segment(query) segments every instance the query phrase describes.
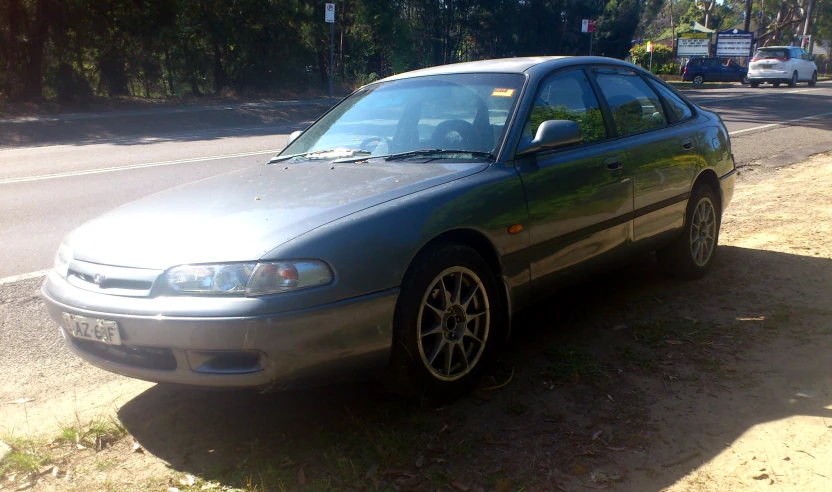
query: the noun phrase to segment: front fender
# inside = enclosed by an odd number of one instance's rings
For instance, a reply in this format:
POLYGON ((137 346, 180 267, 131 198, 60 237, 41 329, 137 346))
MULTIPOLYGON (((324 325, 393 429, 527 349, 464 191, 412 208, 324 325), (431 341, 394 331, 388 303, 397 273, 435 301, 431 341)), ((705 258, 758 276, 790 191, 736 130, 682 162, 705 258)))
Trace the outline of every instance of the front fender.
MULTIPOLYGON (((489 240, 499 258, 527 247, 529 243, 528 230, 528 213, 521 181, 513 166, 496 163, 483 172, 390 201, 337 220, 313 230, 273 250, 264 259, 318 258, 327 261, 333 268, 336 280, 332 286, 305 293, 304 303, 323 304, 398 287, 411 261, 426 244, 441 234, 458 229, 476 230, 489 240), (518 234, 509 234, 508 229, 513 223, 527 226, 518 234)), ((524 279, 520 273, 518 283, 524 279)))

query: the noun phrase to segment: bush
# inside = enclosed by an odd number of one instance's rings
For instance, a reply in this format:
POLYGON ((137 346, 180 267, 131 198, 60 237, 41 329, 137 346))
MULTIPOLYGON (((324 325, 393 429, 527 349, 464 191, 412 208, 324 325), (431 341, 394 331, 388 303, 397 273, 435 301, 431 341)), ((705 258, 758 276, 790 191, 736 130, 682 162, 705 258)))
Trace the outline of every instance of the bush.
MULTIPOLYGON (((679 74, 680 66, 674 59, 673 54, 673 50, 667 46, 658 44, 654 44, 652 58, 652 72, 656 74, 679 74)), ((647 69, 650 65, 651 54, 646 51, 646 44, 633 46, 630 51, 633 63, 647 69)))

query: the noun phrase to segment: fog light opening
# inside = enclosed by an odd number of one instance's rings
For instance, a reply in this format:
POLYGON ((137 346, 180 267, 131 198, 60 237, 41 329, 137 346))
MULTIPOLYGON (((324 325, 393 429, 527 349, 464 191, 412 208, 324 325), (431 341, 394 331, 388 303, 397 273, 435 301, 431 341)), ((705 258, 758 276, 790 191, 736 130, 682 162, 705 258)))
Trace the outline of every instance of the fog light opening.
POLYGON ((266 356, 260 352, 254 351, 187 351, 186 354, 192 371, 205 374, 243 374, 257 372, 263 370, 265 366, 266 356))

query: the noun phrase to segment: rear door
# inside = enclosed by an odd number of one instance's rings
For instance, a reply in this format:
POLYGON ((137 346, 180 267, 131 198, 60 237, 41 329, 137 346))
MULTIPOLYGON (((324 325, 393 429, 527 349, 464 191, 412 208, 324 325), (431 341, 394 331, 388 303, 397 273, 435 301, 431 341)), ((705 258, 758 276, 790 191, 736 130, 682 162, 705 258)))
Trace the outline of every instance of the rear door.
POLYGON ((530 218, 530 260, 533 296, 538 297, 544 295, 567 278, 571 272, 582 271, 586 265, 603 263, 614 258, 629 245, 632 216, 633 190, 625 154, 620 144, 614 141, 605 122, 599 101, 586 69, 577 68, 553 74, 540 83, 520 141, 531 139, 542 122, 548 120, 571 120, 578 123, 583 133, 583 141, 569 146, 539 153, 530 157, 519 158, 515 163, 525 188, 530 218))
POLYGON ((670 90, 658 83, 651 85, 633 70, 616 68, 600 68, 594 70, 596 80, 609 105, 620 142, 626 149, 627 161, 634 185, 634 207, 633 238, 637 243, 648 244, 682 227, 690 185, 700 163, 697 153, 697 140, 691 108, 670 90), (674 105, 665 105, 659 97, 657 91, 661 91, 666 100, 675 99, 674 105))

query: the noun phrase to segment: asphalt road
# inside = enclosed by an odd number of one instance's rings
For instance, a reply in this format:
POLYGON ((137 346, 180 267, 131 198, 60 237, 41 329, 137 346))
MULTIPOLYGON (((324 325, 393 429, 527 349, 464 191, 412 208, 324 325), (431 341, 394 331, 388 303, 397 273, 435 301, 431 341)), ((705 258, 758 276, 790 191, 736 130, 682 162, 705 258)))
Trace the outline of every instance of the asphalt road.
MULTIPOLYGON (((11 277, 49 269, 54 253, 63 236, 81 223, 129 201, 186 183, 265 162, 285 144, 286 135, 324 107, 307 108, 306 112, 287 113, 285 107, 236 106, 220 110, 165 113, 107 115, 100 118, 49 119, 45 121, 20 119, 1 121, 0 158, 0 250, 4 253, 0 268, 0 286, 11 277)), ((687 94, 701 106, 718 111, 732 134, 734 153, 743 173, 750 176, 798 161, 809 155, 832 149, 832 83, 823 83, 812 89, 802 84, 796 88, 739 88, 691 91, 687 94)))

